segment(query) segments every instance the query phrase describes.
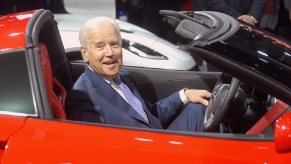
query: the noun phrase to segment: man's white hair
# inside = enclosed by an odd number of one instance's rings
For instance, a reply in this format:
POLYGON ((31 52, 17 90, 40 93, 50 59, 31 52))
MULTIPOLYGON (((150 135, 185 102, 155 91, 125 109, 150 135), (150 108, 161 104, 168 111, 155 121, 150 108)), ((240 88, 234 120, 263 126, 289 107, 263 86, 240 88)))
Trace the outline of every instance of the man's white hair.
POLYGON ((108 17, 100 16, 101 17, 96 17, 88 20, 83 26, 80 30, 79 35, 79 40, 82 47, 86 48, 88 45, 87 41, 86 30, 92 28, 96 28, 106 22, 107 24, 108 22, 113 24, 117 32, 119 37, 120 43, 121 45, 121 39, 119 26, 117 22, 113 19, 108 17))

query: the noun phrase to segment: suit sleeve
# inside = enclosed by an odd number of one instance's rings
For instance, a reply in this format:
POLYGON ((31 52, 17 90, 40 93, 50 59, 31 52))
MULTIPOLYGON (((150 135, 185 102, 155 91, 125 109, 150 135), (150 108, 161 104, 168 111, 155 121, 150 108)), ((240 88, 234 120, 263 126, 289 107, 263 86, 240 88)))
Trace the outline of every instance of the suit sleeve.
POLYGON ((285 9, 290 10, 291 10, 291 1, 289 0, 284 0, 284 3, 285 9))
POLYGON ((95 110, 94 106, 90 99, 88 94, 85 92, 78 90, 71 90, 68 95, 66 99, 65 110, 67 117, 69 120, 82 121, 100 123, 102 123, 101 114, 96 111, 98 110, 95 110))
POLYGON ((229 5, 225 0, 201 0, 198 2, 200 2, 205 10, 214 11, 216 11, 224 13, 229 15, 235 18, 236 18, 242 15, 242 14, 229 5))
POLYGON ((252 5, 251 3, 250 9, 248 13, 250 15, 256 18, 256 20, 260 21, 261 18, 263 14, 264 10, 264 9, 266 5, 267 0, 253 0, 252 5))

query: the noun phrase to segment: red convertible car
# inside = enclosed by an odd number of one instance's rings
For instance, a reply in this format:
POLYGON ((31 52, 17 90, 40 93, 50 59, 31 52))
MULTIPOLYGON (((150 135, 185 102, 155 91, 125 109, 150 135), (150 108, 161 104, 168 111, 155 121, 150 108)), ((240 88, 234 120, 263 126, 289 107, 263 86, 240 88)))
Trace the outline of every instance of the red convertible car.
POLYGON ((0 117, 0 164, 33 163, 133 163, 259 163, 265 164, 274 163, 291 163, 291 115, 289 106, 291 102, 291 62, 290 43, 230 17, 221 13, 211 12, 188 12, 160 11, 166 21, 172 25, 181 39, 180 47, 188 50, 204 59, 210 65, 220 71, 210 72, 180 71, 130 67, 126 68, 133 76, 143 97, 149 101, 153 101, 162 98, 183 87, 206 89, 213 91, 206 113, 204 124, 205 132, 183 132, 137 128, 96 123, 79 122, 66 119, 66 115, 63 109, 66 93, 83 70, 84 66, 79 55, 66 56, 56 23, 52 13, 47 10, 40 9, 32 11, 11 14, 0 17, 0 117))

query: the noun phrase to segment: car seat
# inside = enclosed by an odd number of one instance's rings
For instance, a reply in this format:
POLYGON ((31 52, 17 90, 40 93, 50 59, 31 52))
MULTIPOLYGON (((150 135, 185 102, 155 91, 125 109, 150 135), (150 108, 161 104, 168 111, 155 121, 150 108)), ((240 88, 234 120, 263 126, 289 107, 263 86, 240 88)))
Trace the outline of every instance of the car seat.
POLYGON ((49 103, 52 109, 54 114, 57 119, 66 119, 66 116, 64 110, 65 98, 67 94, 66 90, 65 89, 61 83, 53 76, 51 63, 50 58, 50 56, 46 47, 43 43, 40 43, 39 46, 41 65, 41 67, 46 87, 49 103))

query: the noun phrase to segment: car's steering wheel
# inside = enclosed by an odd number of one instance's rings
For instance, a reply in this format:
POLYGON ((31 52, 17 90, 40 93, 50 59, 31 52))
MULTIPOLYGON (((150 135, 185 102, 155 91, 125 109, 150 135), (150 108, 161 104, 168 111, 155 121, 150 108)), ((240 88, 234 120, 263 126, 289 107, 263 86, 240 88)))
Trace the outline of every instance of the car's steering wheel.
POLYGON ((238 89, 239 85, 239 80, 233 77, 232 76, 230 84, 224 83, 226 78, 230 76, 223 73, 218 80, 214 88, 208 105, 206 111, 204 119, 204 131, 211 132, 217 131, 218 128, 228 110, 229 109, 231 100, 234 98, 235 94, 238 89))

